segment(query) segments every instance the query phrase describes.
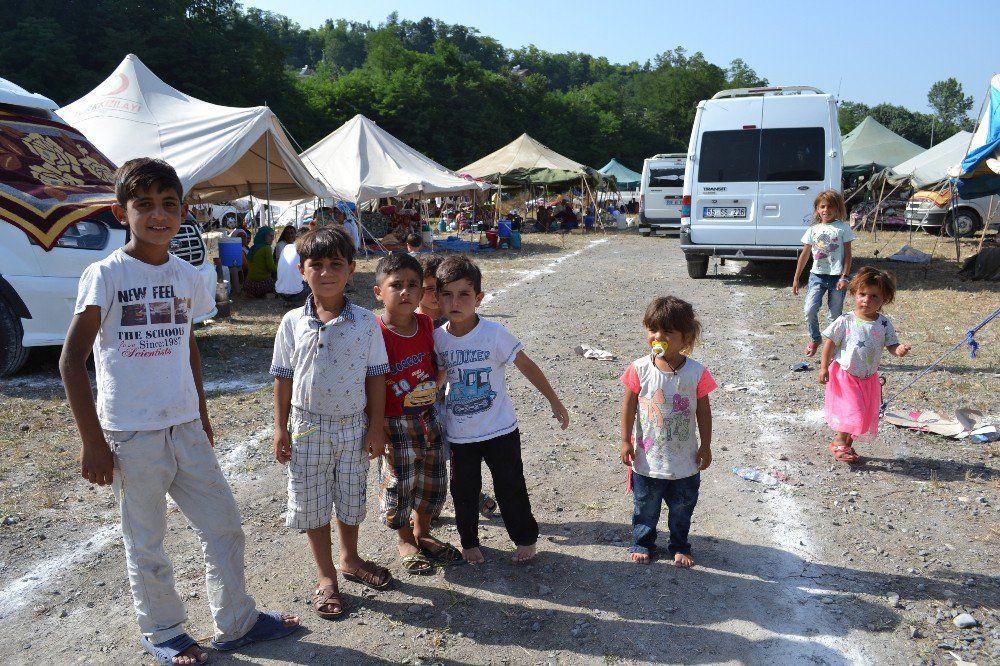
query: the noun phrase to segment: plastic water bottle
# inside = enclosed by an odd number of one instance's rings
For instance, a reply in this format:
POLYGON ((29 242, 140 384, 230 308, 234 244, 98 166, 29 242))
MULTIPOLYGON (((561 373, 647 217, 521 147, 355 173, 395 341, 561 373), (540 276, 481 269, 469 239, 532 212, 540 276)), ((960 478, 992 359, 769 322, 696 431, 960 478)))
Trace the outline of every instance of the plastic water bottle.
POLYGON ((776 485, 779 481, 769 474, 760 470, 749 468, 742 468, 734 467, 732 470, 735 475, 747 480, 762 483, 766 485, 776 485))

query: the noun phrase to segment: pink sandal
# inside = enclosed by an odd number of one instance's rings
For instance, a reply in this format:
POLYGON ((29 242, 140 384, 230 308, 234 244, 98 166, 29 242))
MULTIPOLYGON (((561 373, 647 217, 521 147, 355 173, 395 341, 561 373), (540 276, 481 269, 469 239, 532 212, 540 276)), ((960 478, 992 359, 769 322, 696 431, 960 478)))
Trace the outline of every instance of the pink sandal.
POLYGON ((829 447, 836 460, 850 464, 858 462, 860 457, 851 445, 834 440, 830 443, 829 447))

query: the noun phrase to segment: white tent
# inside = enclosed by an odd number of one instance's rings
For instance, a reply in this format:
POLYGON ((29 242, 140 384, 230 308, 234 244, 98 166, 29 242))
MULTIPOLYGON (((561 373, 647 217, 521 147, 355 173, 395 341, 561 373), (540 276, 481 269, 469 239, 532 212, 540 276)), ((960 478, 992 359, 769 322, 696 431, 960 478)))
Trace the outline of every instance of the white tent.
POLYGON ((875 178, 873 182, 882 177, 891 185, 907 184, 915 189, 924 189, 942 182, 948 179, 948 169, 961 162, 965 155, 972 135, 966 131, 960 131, 946 140, 904 162, 884 171, 875 178))
POLYGON ((484 188, 481 184, 458 175, 410 147, 381 128, 365 116, 358 114, 339 128, 303 152, 301 158, 308 168, 334 192, 341 193, 339 197, 359 204, 382 197, 395 197, 419 193, 426 195, 450 194, 484 188))
POLYGON ((156 157, 165 160, 177 170, 188 200, 192 202, 224 201, 250 195, 265 199, 288 200, 314 196, 328 196, 325 187, 312 176, 300 161, 273 112, 267 107, 238 108, 211 104, 186 95, 163 82, 134 55, 129 54, 110 77, 88 94, 58 111, 59 115, 82 133, 117 165, 136 157, 156 157))

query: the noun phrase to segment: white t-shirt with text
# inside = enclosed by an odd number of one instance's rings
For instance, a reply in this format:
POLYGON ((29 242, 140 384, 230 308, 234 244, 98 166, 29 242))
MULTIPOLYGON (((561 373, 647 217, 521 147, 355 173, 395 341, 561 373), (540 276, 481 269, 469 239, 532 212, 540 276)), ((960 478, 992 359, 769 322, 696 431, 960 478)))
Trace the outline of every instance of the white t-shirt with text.
POLYGON ((195 267, 171 254, 163 265, 148 265, 119 249, 106 258, 87 267, 80 279, 74 313, 79 314, 94 304, 101 309, 101 325, 93 347, 97 387, 97 410, 102 429, 114 431, 158 430, 200 418, 198 397, 191 368, 189 340, 193 315, 211 310, 213 299, 195 267))
POLYGON ((434 329, 434 341, 439 367, 447 372, 446 425, 449 442, 455 444, 483 441, 513 432, 518 426, 517 417, 506 385, 505 366, 513 361, 524 345, 503 325, 481 318, 473 330, 459 338, 451 334, 447 325, 434 329))

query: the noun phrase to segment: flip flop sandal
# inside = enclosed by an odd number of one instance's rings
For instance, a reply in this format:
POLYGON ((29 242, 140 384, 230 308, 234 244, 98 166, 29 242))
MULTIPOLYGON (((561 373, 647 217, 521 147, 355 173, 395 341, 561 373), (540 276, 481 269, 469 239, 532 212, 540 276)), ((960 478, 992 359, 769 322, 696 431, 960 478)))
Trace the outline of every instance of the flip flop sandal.
POLYGON ((848 463, 854 463, 859 461, 860 457, 851 445, 832 441, 829 446, 831 452, 837 461, 848 463))
POLYGON ((313 608, 317 615, 324 619, 337 619, 343 615, 345 606, 344 601, 337 588, 331 584, 317 588, 315 591, 313 601, 313 608), (323 611, 322 608, 331 606, 337 607, 337 611, 323 611))
POLYGON ((383 590, 389 587, 392 581, 391 572, 386 568, 379 566, 372 562, 366 561, 362 566, 352 571, 340 569, 345 579, 354 582, 359 583, 375 590, 383 590), (372 567, 371 569, 365 567, 372 567))
POLYGON ((407 573, 413 575, 425 575, 432 574, 434 570, 433 564, 423 552, 421 552, 401 557, 403 569, 407 573))
POLYGON ((201 649, 197 642, 188 633, 184 633, 158 644, 153 644, 145 635, 141 639, 141 644, 144 649, 155 658, 159 666, 172 666, 174 658, 192 646, 198 646, 200 656, 205 657, 197 664, 205 664, 208 660, 208 653, 201 649))
POLYGON ((287 636, 299 629, 301 625, 285 626, 284 619, 294 617, 293 615, 276 611, 260 612, 254 626, 242 637, 227 641, 220 641, 212 640, 211 645, 218 651, 231 651, 255 642, 278 640, 287 636))
POLYGON ((466 563, 460 550, 448 543, 442 543, 435 552, 427 548, 422 548, 421 551, 424 555, 436 564, 442 566, 448 566, 466 563))
POLYGON ((487 519, 491 519, 497 515, 498 504, 493 498, 486 494, 482 494, 480 500, 480 506, 479 511, 482 516, 487 519))

